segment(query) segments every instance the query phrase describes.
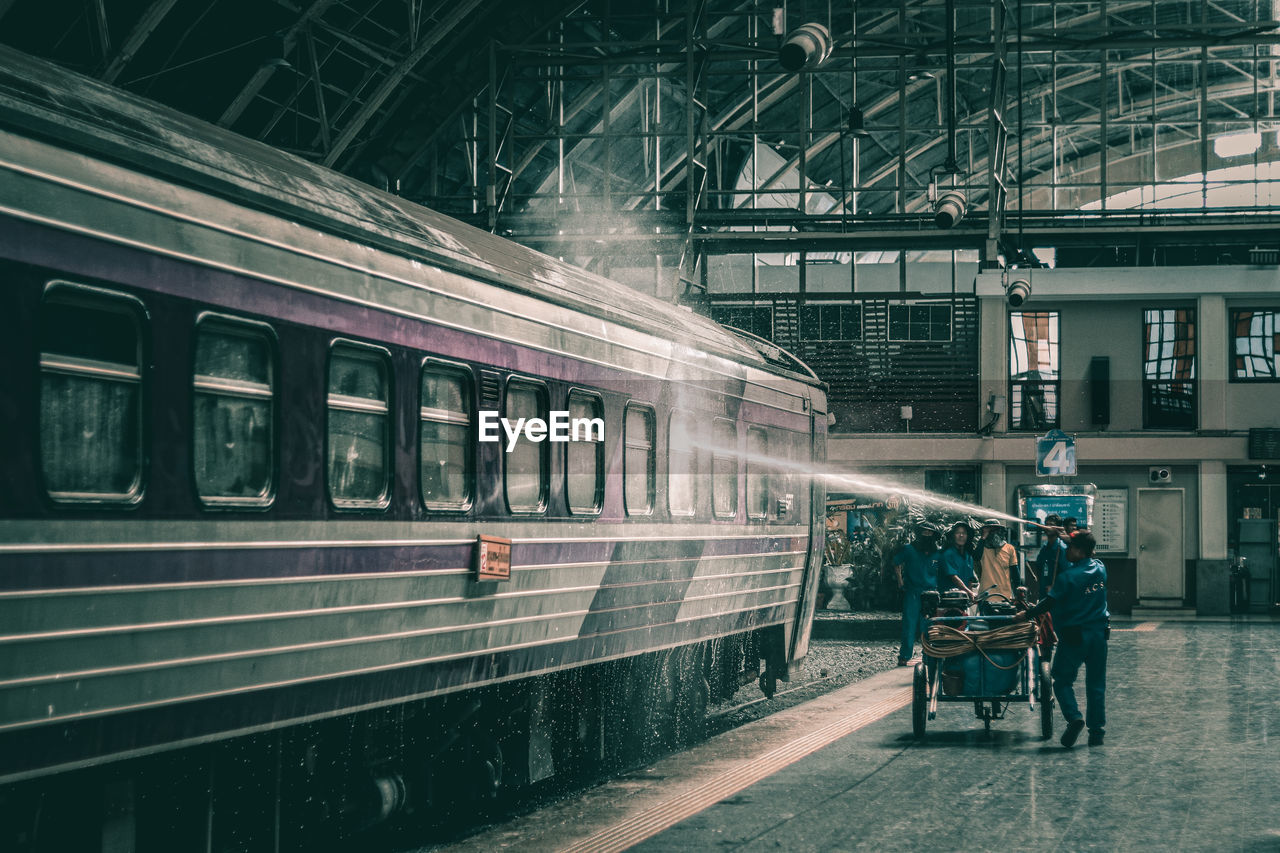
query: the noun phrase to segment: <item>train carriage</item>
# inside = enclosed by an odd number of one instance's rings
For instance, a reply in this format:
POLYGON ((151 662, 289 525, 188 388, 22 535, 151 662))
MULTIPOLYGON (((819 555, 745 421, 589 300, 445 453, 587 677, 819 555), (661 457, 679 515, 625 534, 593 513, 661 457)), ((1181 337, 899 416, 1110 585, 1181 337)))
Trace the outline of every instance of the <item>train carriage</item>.
MULTIPOLYGON (((278 774, 291 750, 306 757, 335 725, 364 733, 341 774, 367 776, 376 820, 412 799, 415 782, 395 744, 418 743, 418 763, 454 761, 491 788, 506 780, 536 781, 631 729, 637 709, 610 714, 610 690, 633 697, 637 684, 663 674, 669 703, 703 706, 761 668, 766 689, 806 652, 817 577, 823 493, 808 471, 823 457, 827 421, 822 385, 800 364, 772 346, 315 166, 0 47, 0 297, 6 322, 0 407, 0 809, 20 810, 84 768, 113 768, 106 778, 146 786, 145 756, 178 757, 165 766, 217 768, 245 737, 273 746, 275 758, 247 762, 278 774), (561 417, 584 426, 575 441, 479 440, 499 422, 561 417), (477 573, 481 539, 509 547, 509 580, 477 573)), ((349 779, 332 802, 353 801, 349 779)))

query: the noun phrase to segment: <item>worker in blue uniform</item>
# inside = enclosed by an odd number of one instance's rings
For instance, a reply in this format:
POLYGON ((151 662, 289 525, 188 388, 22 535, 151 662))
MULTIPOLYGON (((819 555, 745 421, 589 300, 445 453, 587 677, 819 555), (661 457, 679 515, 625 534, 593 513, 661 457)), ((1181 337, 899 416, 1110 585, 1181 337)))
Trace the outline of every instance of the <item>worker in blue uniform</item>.
POLYGON ((1067 549, 1067 539, 1063 536, 1062 521, 1058 515, 1050 514, 1044 519, 1045 533, 1045 541, 1038 554, 1036 562, 1039 578, 1040 591, 1044 593, 1051 589, 1059 568, 1065 565, 1065 553, 1067 549))
POLYGON ((1087 722, 1090 746, 1101 746, 1104 740, 1106 671, 1109 612, 1107 606, 1106 568, 1101 561, 1093 557, 1096 541, 1089 531, 1079 531, 1069 541, 1065 555, 1066 563, 1060 570, 1047 596, 1029 610, 1017 612, 1018 619, 1031 617, 1050 611, 1059 640, 1051 671, 1054 693, 1068 725, 1061 738, 1062 746, 1071 748, 1087 722), (1080 713, 1073 686, 1081 665, 1085 667, 1086 716, 1080 713))
POLYGON ((938 530, 934 525, 923 521, 916 525, 912 541, 898 550, 892 561, 903 596, 902 607, 902 635, 898 659, 898 666, 908 666, 913 655, 916 637, 919 633, 921 618, 921 596, 925 590, 935 588, 937 583, 937 566, 936 559, 938 530))
MULTIPOLYGON (((1038 591, 1042 596, 1050 590, 1060 569, 1066 565, 1067 536, 1064 531, 1062 518, 1055 514, 1050 514, 1044 519, 1045 533, 1045 542, 1039 552, 1036 563, 1039 574, 1038 591)), ((1043 659, 1050 660, 1054 652, 1056 641, 1052 618, 1048 612, 1038 616, 1041 655, 1043 659)))
POLYGON ((969 544, 972 537, 972 530, 966 522, 958 521, 948 530, 946 545, 940 555, 938 575, 939 581, 938 588, 941 593, 955 588, 962 590, 972 598, 976 579, 973 557, 969 544))

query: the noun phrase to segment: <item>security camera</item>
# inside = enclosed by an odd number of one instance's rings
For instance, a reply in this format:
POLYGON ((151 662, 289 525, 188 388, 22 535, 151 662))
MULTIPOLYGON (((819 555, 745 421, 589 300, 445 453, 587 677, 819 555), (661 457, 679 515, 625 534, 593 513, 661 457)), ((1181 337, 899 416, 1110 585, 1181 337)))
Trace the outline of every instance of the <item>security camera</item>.
POLYGON ((1031 292, 1031 285, 1027 280, 1019 279, 1011 282, 1007 285, 1005 293, 1007 304, 1012 308, 1018 308, 1022 306, 1026 300, 1030 298, 1031 292))
POLYGON ((834 46, 829 32, 824 25, 817 23, 807 23, 790 32, 779 50, 779 62, 785 70, 794 72, 806 67, 813 67, 819 65, 829 57, 834 46))
POLYGON ((948 229, 957 225, 966 213, 966 200, 964 194, 953 189, 940 195, 934 205, 935 223, 939 228, 948 229))

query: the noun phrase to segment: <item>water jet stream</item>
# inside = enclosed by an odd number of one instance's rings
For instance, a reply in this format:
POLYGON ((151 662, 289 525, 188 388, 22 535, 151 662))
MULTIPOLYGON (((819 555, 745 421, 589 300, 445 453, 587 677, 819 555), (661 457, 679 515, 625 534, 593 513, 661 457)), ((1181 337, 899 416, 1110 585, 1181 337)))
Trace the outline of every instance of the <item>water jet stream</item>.
POLYGON ((892 480, 856 472, 824 470, 816 466, 764 454, 746 453, 712 445, 703 445, 716 456, 741 458, 746 461, 749 471, 756 466, 764 473, 783 471, 822 482, 833 491, 852 491, 862 495, 880 497, 898 496, 907 498, 910 502, 932 506, 964 515, 998 519, 1015 524, 1022 524, 1041 529, 1051 529, 1046 526, 984 506, 963 501, 904 485, 892 480))

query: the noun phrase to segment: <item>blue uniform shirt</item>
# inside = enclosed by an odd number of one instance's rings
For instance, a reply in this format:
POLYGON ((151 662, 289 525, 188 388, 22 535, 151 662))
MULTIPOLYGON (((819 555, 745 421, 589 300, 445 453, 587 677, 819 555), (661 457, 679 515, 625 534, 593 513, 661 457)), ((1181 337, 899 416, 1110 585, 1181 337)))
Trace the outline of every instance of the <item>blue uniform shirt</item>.
POLYGON ((937 583, 934 560, 935 551, 922 552, 913 544, 906 544, 893 557, 893 565, 903 567, 902 576, 904 589, 920 591, 935 588, 937 583))
POLYGON ((947 582, 948 576, 955 575, 968 585, 973 585, 976 581, 973 558, 971 554, 959 550, 954 547, 948 547, 942 552, 940 560, 939 583, 939 588, 944 590, 951 587, 947 582))
POLYGON ((1052 612, 1055 628, 1072 626, 1091 627, 1103 627, 1110 616, 1107 606, 1106 569, 1102 562, 1095 558, 1087 558, 1075 563, 1063 564, 1049 593, 1053 600, 1052 612))
POLYGON ((1067 547, 1066 542, 1061 537, 1054 542, 1045 544, 1041 549, 1037 558, 1037 563, 1041 576, 1040 580, 1042 593, 1052 587, 1059 570, 1067 565, 1065 554, 1067 547))

